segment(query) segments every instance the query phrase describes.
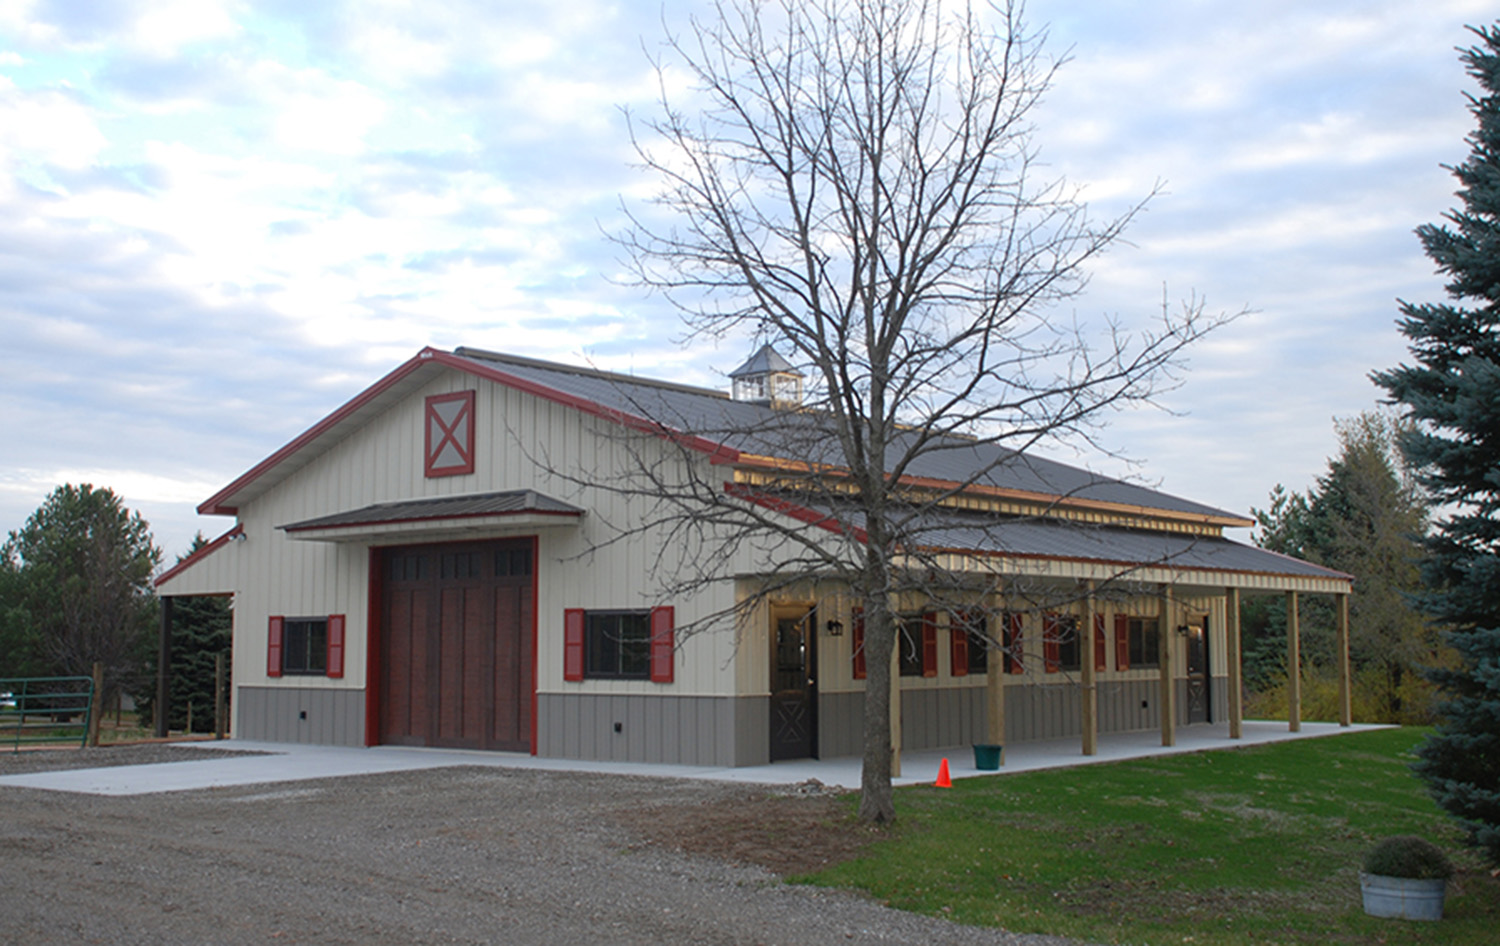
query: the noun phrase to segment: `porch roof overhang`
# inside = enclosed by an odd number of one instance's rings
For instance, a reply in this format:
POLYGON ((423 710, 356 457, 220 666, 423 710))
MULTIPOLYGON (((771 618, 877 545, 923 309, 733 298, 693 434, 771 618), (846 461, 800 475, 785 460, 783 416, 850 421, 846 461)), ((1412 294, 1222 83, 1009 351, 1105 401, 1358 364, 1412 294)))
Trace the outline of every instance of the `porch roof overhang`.
MULTIPOLYGON (((910 567, 941 567, 945 571, 1117 584, 1170 584, 1190 593, 1192 588, 1216 592, 1235 587, 1251 594, 1286 592, 1348 594, 1354 578, 1342 572, 1222 537, 1091 524, 1050 517, 1004 516, 940 508, 912 511, 897 524, 909 552, 902 557, 910 567)), ((813 527, 844 534, 860 542, 866 541, 865 521, 857 511, 832 505, 804 506, 785 497, 741 488, 735 492, 742 498, 799 519, 813 527)))
POLYGON ((1102 526, 1090 526, 1050 519, 1022 519, 978 523, 972 520, 949 523, 922 534, 923 555, 936 557, 955 570, 999 571, 1041 577, 1069 578, 1116 584, 1129 583, 1162 584, 1220 590, 1233 587, 1248 592, 1350 593, 1352 576, 1289 556, 1217 536, 1202 536, 1102 526))
POLYGON ((509 532, 576 527, 585 511, 532 490, 509 491, 426 498, 381 503, 279 526, 293 540, 354 543, 388 540, 405 542, 433 538, 448 540, 509 532))

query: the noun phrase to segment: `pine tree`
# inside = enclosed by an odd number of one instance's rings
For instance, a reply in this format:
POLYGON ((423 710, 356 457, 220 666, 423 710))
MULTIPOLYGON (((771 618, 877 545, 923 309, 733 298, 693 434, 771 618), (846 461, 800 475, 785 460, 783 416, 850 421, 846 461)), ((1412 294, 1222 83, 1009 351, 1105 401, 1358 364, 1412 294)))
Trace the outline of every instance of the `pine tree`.
MULTIPOLYGON (((1421 587, 1413 561, 1419 554, 1418 538, 1425 530, 1428 507, 1397 452, 1396 442, 1408 424, 1383 412, 1366 412, 1335 424, 1341 451, 1329 460, 1327 471, 1306 494, 1274 489, 1269 510, 1253 510, 1261 529, 1255 541, 1265 548, 1302 558, 1353 575, 1350 652, 1355 671, 1356 717, 1369 722, 1431 723, 1429 684, 1410 673, 1421 664, 1431 664, 1440 651, 1427 624, 1407 603, 1406 595, 1421 587)), ((1286 629, 1284 603, 1278 598, 1250 598, 1243 607, 1246 679, 1252 690, 1273 689, 1285 678, 1286 629)), ((1299 603, 1304 675, 1334 688, 1334 615, 1332 602, 1321 596, 1310 596, 1299 603)))
POLYGON ((1417 424, 1402 441, 1402 449, 1433 501, 1449 511, 1426 542, 1422 573, 1427 590, 1419 599, 1423 611, 1444 630, 1460 657, 1457 667, 1429 671, 1446 696, 1438 711, 1444 720, 1420 749, 1417 770, 1440 805, 1456 818, 1493 864, 1500 865, 1500 25, 1470 29, 1482 41, 1460 55, 1482 92, 1468 100, 1479 127, 1467 140, 1472 150, 1464 164, 1451 169, 1460 183, 1461 209, 1449 211, 1445 225, 1424 225, 1416 231, 1427 254, 1447 278, 1448 303, 1436 304, 1401 303, 1401 331, 1410 339, 1414 362, 1373 376, 1417 424))
MULTIPOLYGON (((228 676, 232 621, 230 598, 211 596, 177 597, 173 612, 173 635, 170 667, 171 695, 168 722, 169 729, 187 731, 191 704, 192 732, 213 732, 216 700, 215 657, 222 654, 226 664, 226 697, 232 690, 228 676)), ((155 684, 153 678, 145 681, 135 696, 142 726, 155 725, 155 684)), ((199 533, 179 562, 206 545, 208 541, 199 533)))
POLYGON ((0 586, 5 610, 0 619, 8 640, 23 632, 33 650, 31 666, 52 675, 91 675, 95 662, 104 665, 104 692, 95 696, 106 707, 121 690, 135 685, 145 672, 156 605, 149 579, 161 556, 153 543, 148 524, 111 490, 70 484, 57 487, 19 530, 11 532, 0 551, 8 577, 0 586))

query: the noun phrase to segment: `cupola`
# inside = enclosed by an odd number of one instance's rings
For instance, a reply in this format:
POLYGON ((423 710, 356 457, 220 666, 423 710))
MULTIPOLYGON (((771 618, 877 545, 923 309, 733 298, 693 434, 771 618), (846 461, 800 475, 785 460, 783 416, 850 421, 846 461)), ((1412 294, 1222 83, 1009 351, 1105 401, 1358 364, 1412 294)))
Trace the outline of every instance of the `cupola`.
POLYGON ((732 384, 732 399, 739 401, 763 404, 779 408, 800 406, 802 399, 802 386, 804 375, 798 371, 769 344, 765 344, 747 361, 729 374, 732 384))

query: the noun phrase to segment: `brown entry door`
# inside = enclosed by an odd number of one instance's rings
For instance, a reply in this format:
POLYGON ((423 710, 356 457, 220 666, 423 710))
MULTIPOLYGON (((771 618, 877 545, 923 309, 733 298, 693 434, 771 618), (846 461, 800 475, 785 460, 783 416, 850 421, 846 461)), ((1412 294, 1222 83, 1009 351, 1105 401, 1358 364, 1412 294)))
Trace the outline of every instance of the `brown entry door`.
POLYGON ((382 742, 394 744, 522 751, 530 751, 533 685, 533 542, 529 540, 386 549, 383 559, 380 720, 382 742))
POLYGON ((1188 627, 1187 648, 1187 720, 1189 724, 1211 722, 1209 668, 1207 634, 1207 617, 1202 622, 1188 627))
POLYGON ((816 683, 813 674, 816 663, 816 624, 812 611, 806 608, 784 609, 773 609, 772 621, 770 753, 771 760, 816 757, 816 683))

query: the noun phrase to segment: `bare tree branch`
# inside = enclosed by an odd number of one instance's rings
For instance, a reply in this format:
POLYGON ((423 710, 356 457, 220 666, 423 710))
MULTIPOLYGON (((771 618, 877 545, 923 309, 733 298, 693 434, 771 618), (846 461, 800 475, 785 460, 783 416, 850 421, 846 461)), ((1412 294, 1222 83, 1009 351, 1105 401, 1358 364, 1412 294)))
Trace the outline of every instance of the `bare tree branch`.
MULTIPOLYGON (((675 417, 659 403, 635 403, 630 410, 670 433, 704 438, 769 461, 741 479, 638 427, 619 436, 635 468, 607 487, 640 499, 650 514, 613 525, 620 535, 660 535, 661 573, 682 592, 741 574, 749 545, 763 558, 763 593, 714 618, 736 619, 777 588, 812 579, 845 582, 864 609, 867 659, 863 818, 890 820, 889 663, 897 639, 899 598, 913 593, 957 605, 1001 588, 1044 607, 1057 606, 1055 590, 1018 587, 1019 579, 976 566, 962 574, 940 567, 942 535, 958 527, 997 535, 1017 519, 962 514, 955 501, 1027 473, 1033 448, 1058 438, 1090 440, 1110 411, 1151 402, 1176 383, 1185 347, 1226 320, 1194 299, 1141 332, 1110 323, 1101 334, 1056 313, 1086 285, 1086 266, 1116 241, 1150 195, 1118 218, 1094 221, 1070 184, 1041 175, 1031 118, 1060 64, 1043 55, 1044 34, 1028 29, 1019 3, 980 8, 916 0, 719 0, 715 17, 666 40, 660 114, 632 124, 637 156, 663 184, 650 213, 628 210, 630 225, 615 236, 637 286, 663 294, 679 307, 692 338, 758 338, 778 344, 808 381, 802 406, 794 410, 675 417), (691 109, 679 108, 668 93, 667 71, 682 70, 692 81, 691 109)), ((1062 503, 1077 484, 1052 490, 1062 503)))

